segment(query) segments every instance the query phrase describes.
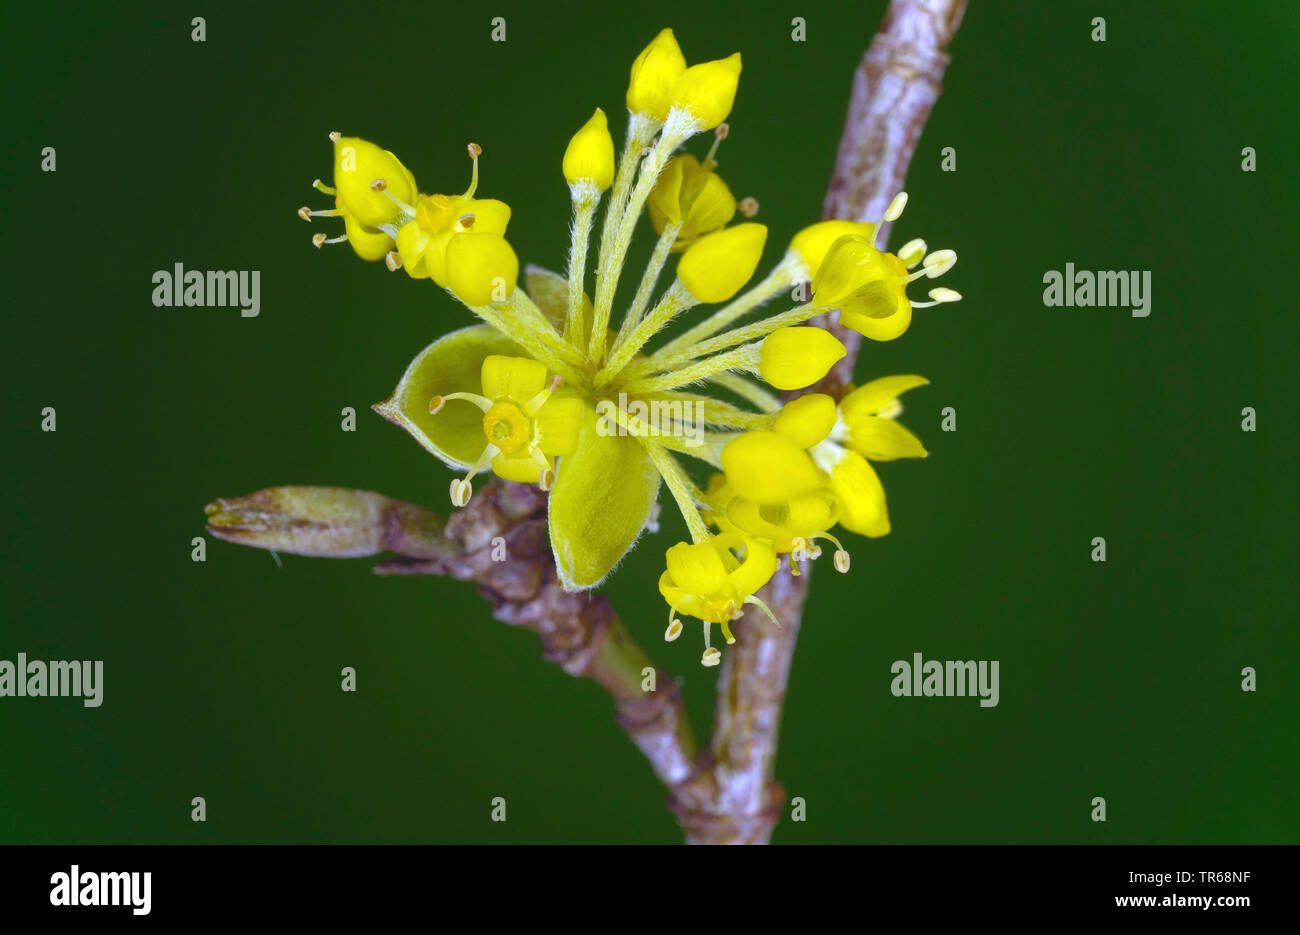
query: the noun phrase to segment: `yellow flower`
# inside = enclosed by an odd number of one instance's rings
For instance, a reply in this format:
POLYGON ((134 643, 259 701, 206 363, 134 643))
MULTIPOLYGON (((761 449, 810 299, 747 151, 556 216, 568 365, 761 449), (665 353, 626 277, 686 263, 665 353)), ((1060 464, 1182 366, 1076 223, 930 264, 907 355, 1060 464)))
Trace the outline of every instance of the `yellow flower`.
POLYGON ((494 473, 505 479, 540 484, 545 491, 554 485, 554 457, 571 453, 576 449, 582 418, 582 402, 575 398, 556 398, 551 395, 559 386, 559 379, 548 381, 545 364, 525 358, 492 355, 484 358, 481 375, 482 394, 460 391, 434 397, 429 402, 429 413, 437 415, 448 401, 459 400, 470 402, 482 411, 482 431, 487 442, 465 477, 451 482, 451 494, 454 505, 465 506, 472 492, 471 478, 490 465, 494 473))
POLYGON ((761 347, 759 372, 763 379, 779 390, 794 390, 810 386, 823 378, 835 363, 845 356, 846 348, 836 337, 824 329, 813 326, 779 328, 764 340, 761 347))
POLYGON ((799 255, 807 269, 807 276, 811 279, 817 275, 826 256, 832 245, 843 236, 852 235, 872 239, 875 231, 875 224, 833 219, 816 223, 800 231, 791 241, 791 249, 799 255))
POLYGON ((402 212, 383 191, 387 191, 397 198, 408 202, 415 197, 417 190, 414 177, 394 154, 360 138, 331 134, 334 144, 334 182, 339 206, 346 215, 354 217, 361 224, 373 229, 392 223, 402 212))
POLYGON ((708 666, 717 665, 722 654, 710 642, 711 624, 718 623, 728 644, 736 641, 728 624, 740 615, 745 604, 756 604, 772 618, 770 608, 754 594, 769 581, 777 568, 777 559, 772 549, 761 543, 736 535, 723 535, 693 544, 679 542, 666 551, 666 569, 659 581, 659 590, 670 608, 666 639, 674 641, 680 634, 682 625, 675 615, 680 611, 699 618, 704 624, 705 649, 701 664, 708 666), (743 559, 735 554, 743 550, 743 559))
MULTIPOLYGON (((906 294, 907 283, 922 277, 937 278, 956 262, 956 253, 948 249, 926 253, 926 243, 918 239, 905 244, 898 255, 879 250, 874 244, 876 226, 869 236, 847 233, 832 242, 812 280, 813 304, 820 308, 840 308, 840 323, 874 340, 887 341, 900 336, 910 326, 912 309, 960 300, 960 295, 952 290, 940 287, 930 291, 931 302, 911 303, 906 294), (909 274, 908 270, 919 262, 923 265, 920 271, 909 274)), ((907 200, 906 193, 900 193, 891 204, 882 221, 894 221, 900 216, 907 200)))
POLYGON ((917 375, 902 375, 881 378, 870 382, 846 395, 840 403, 840 410, 845 424, 844 439, 848 446, 871 461, 885 461, 909 457, 926 457, 928 453, 919 439, 895 420, 903 409, 897 398, 903 391, 928 384, 929 380, 917 375))
POLYGON ((702 165, 694 156, 687 154, 670 159, 648 200, 649 215, 656 232, 661 234, 669 224, 680 224, 672 252, 682 252, 701 236, 723 228, 730 222, 736 212, 737 204, 727 185, 712 169, 702 165))
POLYGON ((601 192, 607 190, 613 182, 615 167, 614 147, 607 125, 606 114, 598 107, 585 125, 571 138, 562 161, 562 171, 570 187, 589 181, 601 192))

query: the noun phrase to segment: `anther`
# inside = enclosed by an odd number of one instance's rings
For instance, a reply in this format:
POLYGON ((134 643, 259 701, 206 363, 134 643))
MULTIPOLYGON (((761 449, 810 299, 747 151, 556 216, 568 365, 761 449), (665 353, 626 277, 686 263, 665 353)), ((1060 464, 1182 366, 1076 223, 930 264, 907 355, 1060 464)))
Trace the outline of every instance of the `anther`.
POLYGON ((477 217, 472 213, 468 213, 458 218, 458 223, 463 230, 467 230, 473 227, 477 217))
POLYGON ((467 150, 470 158, 475 159, 482 154, 482 148, 476 143, 471 142, 467 146, 467 150))
POLYGON ((341 133, 338 131, 330 131, 328 135, 331 142, 338 142, 341 137, 341 133))
POLYGON ((379 178, 373 180, 370 184, 371 189, 377 192, 384 192, 387 188, 387 184, 385 179, 379 178))
POLYGON ((721 660, 721 652, 716 648, 710 648, 705 650, 702 656, 701 662, 704 667, 713 667, 718 665, 721 660))
POLYGON ((311 209, 307 206, 303 206, 298 209, 298 216, 305 221, 310 221, 312 214, 311 209))
POLYGON ((751 196, 743 199, 736 205, 744 217, 749 218, 756 216, 759 210, 759 202, 751 196))
POLYGON ((884 213, 883 217, 883 221, 890 222, 896 221, 902 214, 908 201, 908 194, 905 192, 900 192, 894 198, 884 213))
POLYGON ((452 481, 450 487, 451 501, 455 507, 464 507, 470 500, 472 493, 472 484, 467 480, 457 478, 452 481))
POLYGON ((956 290, 940 287, 929 291, 928 296, 935 301, 941 303, 954 302, 961 300, 961 295, 956 290))
POLYGON ((389 251, 385 256, 385 265, 390 272, 395 272, 401 269, 403 265, 402 257, 395 251, 389 251))
POLYGON ((909 268, 922 261, 926 254, 927 244, 923 239, 916 238, 903 245, 896 254, 901 261, 909 268))
POLYGON ((539 487, 544 492, 548 492, 553 488, 555 480, 555 471, 550 468, 546 468, 541 471, 539 479, 539 487))
POLYGON ((840 549, 835 552, 833 561, 835 569, 841 573, 847 573, 850 568, 850 555, 846 550, 840 549))
POLYGON ((957 254, 952 249, 936 250, 925 257, 922 264, 929 278, 936 278, 946 272, 954 266, 957 260, 957 254))
POLYGON ((314 246, 319 249, 327 242, 327 235, 323 233, 318 233, 312 236, 311 241, 314 246))
POLYGON ((441 395, 432 397, 429 403, 428 410, 430 414, 436 414, 445 406, 445 398, 441 395))
POLYGON ((674 616, 670 621, 664 635, 665 641, 671 642, 676 640, 681 635, 683 628, 682 620, 674 616))
POLYGON ((707 170, 717 166, 716 155, 721 142, 729 136, 729 125, 725 122, 718 125, 714 130, 715 139, 701 166, 707 170))

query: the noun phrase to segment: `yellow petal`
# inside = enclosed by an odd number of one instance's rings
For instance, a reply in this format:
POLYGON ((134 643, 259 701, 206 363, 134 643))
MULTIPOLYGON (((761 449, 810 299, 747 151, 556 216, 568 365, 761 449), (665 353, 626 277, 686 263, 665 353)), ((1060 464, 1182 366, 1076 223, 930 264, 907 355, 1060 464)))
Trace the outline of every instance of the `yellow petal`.
POLYGON ((867 416, 848 420, 849 434, 848 445, 871 461, 887 461, 902 458, 920 458, 929 455, 922 443, 913 433, 893 419, 876 416, 867 416))
POLYGON ((545 387, 547 382, 547 367, 540 362, 525 357, 493 355, 485 358, 482 363, 481 382, 484 395, 493 400, 510 400, 523 406, 545 387))
POLYGON ((830 487, 839 504, 839 523, 850 531, 871 537, 883 536, 890 531, 890 526, 884 491, 877 475, 866 459, 853 451, 845 451, 842 458, 833 467, 830 473, 830 487))
POLYGON ((912 318, 912 312, 910 303, 900 290, 895 295, 896 304, 894 311, 882 317, 878 315, 878 309, 872 308, 869 314, 861 312, 856 304, 846 304, 841 308, 840 323, 870 339, 884 342, 895 339, 904 333, 910 325, 912 318))
POLYGON ((534 417, 534 432, 541 450, 548 455, 559 456, 571 454, 577 448, 583 415, 583 402, 575 397, 561 397, 551 396, 534 417))
POLYGON ((696 299, 704 303, 716 303, 726 301, 736 294, 752 276, 761 257, 768 229, 762 224, 744 223, 706 235, 690 246, 683 255, 678 265, 677 274, 681 282, 696 299))
POLYGON ((475 218, 469 229, 474 233, 504 235, 511 217, 512 210, 508 204, 496 199, 464 199, 457 207, 463 210, 457 216, 457 221, 466 214, 472 214, 475 218))
POLYGON ((454 235, 446 246, 447 287, 467 306, 485 306, 506 300, 513 293, 518 277, 518 259, 508 242, 498 234, 469 232, 454 235))
POLYGON ((840 402, 840 408, 846 420, 859 418, 877 414, 906 391, 929 383, 928 379, 918 375, 892 375, 873 380, 847 394, 840 402))
POLYGON ((682 221, 681 191, 686 160, 694 160, 689 154, 670 159, 658 179, 647 200, 651 221, 656 232, 661 234, 668 223, 676 223, 682 221))
POLYGON ((746 433, 731 441, 722 452, 721 459, 728 483, 737 494, 762 503, 778 503, 811 493, 822 484, 822 475, 806 452, 787 438, 774 432, 758 431, 746 433))
POLYGON ((418 224, 413 221, 404 225, 399 231, 396 240, 396 249, 402 260, 402 268, 413 278, 428 278, 429 273, 426 267, 425 252, 430 244, 430 237, 418 224))
POLYGON ((849 234, 870 241, 874 240, 875 224, 834 219, 816 223, 800 231, 791 241, 791 249, 795 251, 805 263, 810 278, 816 277, 831 246, 840 238, 849 234))
POLYGON ((451 333, 430 344, 411 362, 390 399, 373 407, 381 416, 408 431, 425 449, 455 469, 464 470, 477 461, 486 444, 482 422, 483 413, 473 405, 460 401, 449 402, 436 414, 428 413, 431 398, 457 392, 482 393, 481 375, 484 359, 490 355, 519 355, 523 351, 489 325, 475 325, 451 333))
POLYGON ((558 461, 555 485, 549 497, 549 532, 560 581, 568 591, 587 590, 599 584, 635 543, 644 528, 658 495, 660 477, 639 441, 631 436, 600 435, 594 407, 583 405, 583 421, 576 450, 558 461))
POLYGON ((826 394, 807 394, 791 401, 784 406, 778 415, 773 426, 774 431, 790 440, 801 449, 811 448, 828 436, 838 420, 838 412, 834 399, 826 394))
POLYGON ((494 457, 492 463, 492 470, 498 476, 504 479, 524 483, 538 483, 542 466, 530 455, 508 456, 502 453, 494 457))
POLYGON ((763 341, 760 352, 760 374, 765 381, 779 390, 794 390, 810 386, 823 378, 835 363, 846 355, 846 347, 826 329, 813 326, 778 328, 763 341))
POLYGON ((729 584, 735 594, 741 598, 752 595, 768 583, 778 566, 775 550, 771 546, 753 539, 747 539, 745 543, 745 554, 738 568, 729 575, 729 584))
POLYGON ((732 109, 742 67, 741 55, 734 53, 727 58, 703 63, 688 68, 678 76, 672 87, 672 102, 674 107, 680 107, 689 111, 695 119, 698 131, 713 129, 725 120, 732 109))
POLYGON ((402 212, 396 203, 382 192, 372 188, 372 183, 378 179, 384 180, 387 190, 409 205, 415 200, 417 192, 413 176, 394 154, 368 141, 355 137, 340 137, 334 144, 334 182, 339 202, 350 215, 354 216, 364 225, 374 228, 390 222, 402 212))
POLYGON ((393 248, 394 242, 386 233, 365 227, 355 218, 349 215, 344 215, 345 228, 349 242, 358 256, 366 261, 373 261, 381 259, 393 248))
POLYGON ((720 594, 726 589, 728 572, 739 565, 732 557, 731 568, 724 564, 722 551, 711 542, 692 544, 680 542, 666 550, 667 571, 674 585, 689 593, 701 596, 720 594))
POLYGON ((634 114, 641 113, 660 121, 665 119, 671 103, 671 93, 675 80, 686 70, 685 60, 671 29, 663 29, 633 62, 626 100, 627 109, 634 114))

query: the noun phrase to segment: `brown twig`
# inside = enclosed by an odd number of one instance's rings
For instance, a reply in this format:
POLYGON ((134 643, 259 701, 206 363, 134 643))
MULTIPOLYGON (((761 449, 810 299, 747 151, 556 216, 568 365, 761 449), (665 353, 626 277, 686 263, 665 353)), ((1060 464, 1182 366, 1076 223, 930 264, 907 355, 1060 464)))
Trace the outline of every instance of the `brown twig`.
MULTIPOLYGON (((823 207, 823 217, 877 221, 902 185, 920 134, 939 93, 941 79, 948 62, 947 47, 960 22, 967 0, 893 0, 877 33, 856 72, 848 112, 835 167, 823 207)), ((728 826, 697 819, 685 825, 689 840, 700 843, 767 843, 785 798, 773 773, 787 681, 808 587, 808 574, 793 578, 784 566, 765 589, 764 597, 784 627, 775 631, 761 614, 751 609, 737 627, 737 642, 726 655, 719 682, 712 747, 714 798, 705 811, 732 816, 728 826), (728 836, 728 827, 741 833, 728 836)), ((834 323, 829 325, 849 351, 816 390, 840 397, 852 379, 861 336, 834 323)))

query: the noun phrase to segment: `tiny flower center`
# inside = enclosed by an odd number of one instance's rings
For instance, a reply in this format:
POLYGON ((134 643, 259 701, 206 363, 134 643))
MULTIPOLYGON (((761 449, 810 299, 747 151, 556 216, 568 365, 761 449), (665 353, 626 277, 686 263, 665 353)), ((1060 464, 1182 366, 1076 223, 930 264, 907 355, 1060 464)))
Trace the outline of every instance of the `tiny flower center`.
POLYGON ((445 195, 437 194, 433 195, 421 195, 417 203, 415 217, 417 224, 425 231, 430 234, 435 234, 448 227, 453 223, 456 211, 456 206, 453 198, 445 195))
POLYGON ((494 404, 483 416, 483 426, 485 434, 490 443, 507 455, 513 455, 529 445, 532 439, 532 422, 515 403, 502 401, 494 404))

